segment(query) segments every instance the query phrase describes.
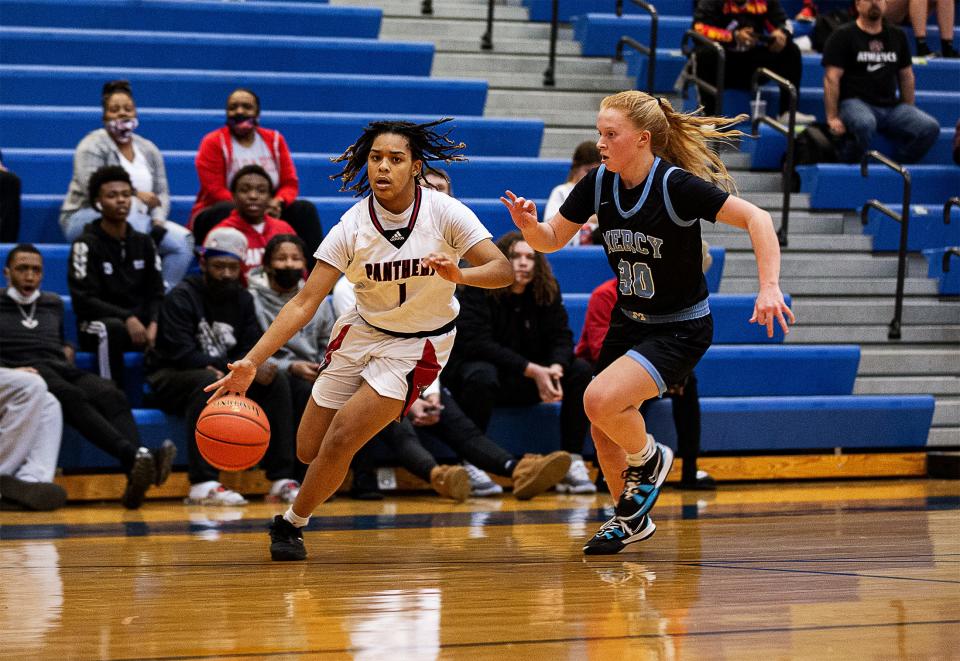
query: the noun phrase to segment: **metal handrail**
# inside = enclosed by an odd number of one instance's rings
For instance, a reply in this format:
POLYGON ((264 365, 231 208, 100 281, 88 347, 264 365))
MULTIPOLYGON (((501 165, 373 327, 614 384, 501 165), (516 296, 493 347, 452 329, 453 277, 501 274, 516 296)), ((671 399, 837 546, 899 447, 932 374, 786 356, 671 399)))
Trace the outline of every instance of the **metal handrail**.
POLYGON ((789 98, 789 109, 788 126, 784 125, 775 119, 765 115, 754 117, 751 126, 751 132, 754 137, 759 137, 759 124, 765 124, 787 137, 787 146, 783 184, 782 218, 780 227, 777 232, 778 240, 781 246, 788 246, 788 233, 792 186, 794 171, 795 127, 797 103, 797 89, 792 83, 774 72, 766 68, 760 68, 753 73, 751 85, 751 94, 755 96, 759 88, 761 79, 769 79, 779 86, 781 95, 786 93, 789 98))
POLYGON ((956 206, 960 209, 960 197, 950 197, 944 205, 943 210, 943 221, 945 225, 950 225, 950 209, 952 206, 956 206))
MULTIPOLYGON (((650 43, 649 47, 628 36, 622 36, 617 43, 614 62, 624 62, 623 49, 626 44, 648 58, 647 77, 647 93, 654 94, 654 87, 659 16, 655 6, 643 0, 629 0, 634 4, 640 7, 649 13, 651 18, 650 37, 650 43)), ((617 0, 616 13, 618 17, 622 16, 623 6, 623 0, 617 0)))
POLYGON ((945 274, 949 272, 949 264, 951 256, 956 256, 960 257, 960 247, 950 247, 945 250, 942 260, 942 270, 945 274))
POLYGON ((494 4, 495 0, 488 0, 487 17, 487 25, 485 33, 481 36, 481 50, 493 50, 493 43, 492 39, 493 33, 494 11, 494 4))
POLYGON ((558 0, 553 0, 552 5, 551 28, 548 66, 544 73, 543 82, 544 86, 552 87, 555 86, 555 70, 556 48, 558 36, 559 20, 559 4, 558 0))
POLYGON ((683 85, 681 90, 682 94, 690 82, 694 83, 699 90, 704 90, 715 95, 715 115, 722 115, 725 71, 725 51, 722 45, 693 30, 687 30, 683 36, 681 44, 681 52, 695 65, 695 61, 691 57, 693 50, 688 47, 688 41, 692 40, 701 45, 714 48, 717 52, 718 58, 717 63, 716 84, 710 84, 699 77, 696 73, 688 74, 686 67, 682 73, 683 85))
POLYGON ((889 326, 888 339, 895 340, 901 339, 901 324, 908 234, 910 214, 911 190, 911 175, 907 169, 875 150, 871 150, 865 153, 861 161, 861 177, 868 177, 868 163, 871 159, 877 161, 896 172, 903 178, 903 197, 901 205, 902 213, 899 215, 875 199, 868 200, 861 210, 861 223, 866 224, 868 211, 872 208, 900 223, 900 237, 898 255, 898 266, 894 317, 889 326))
POLYGON ((433 5, 432 0, 422 0, 421 9, 421 15, 433 15, 433 5))

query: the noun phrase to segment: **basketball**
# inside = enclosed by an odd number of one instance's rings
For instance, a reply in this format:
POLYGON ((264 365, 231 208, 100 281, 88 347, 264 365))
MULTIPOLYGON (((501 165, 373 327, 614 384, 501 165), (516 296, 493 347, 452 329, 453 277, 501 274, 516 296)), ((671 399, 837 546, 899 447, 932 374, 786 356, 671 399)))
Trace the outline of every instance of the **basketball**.
POLYGON ((207 404, 200 414, 195 431, 197 446, 204 459, 213 466, 222 470, 237 471, 252 467, 262 459, 268 446, 270 437, 270 425, 262 408, 252 400, 238 394, 228 394, 207 404))

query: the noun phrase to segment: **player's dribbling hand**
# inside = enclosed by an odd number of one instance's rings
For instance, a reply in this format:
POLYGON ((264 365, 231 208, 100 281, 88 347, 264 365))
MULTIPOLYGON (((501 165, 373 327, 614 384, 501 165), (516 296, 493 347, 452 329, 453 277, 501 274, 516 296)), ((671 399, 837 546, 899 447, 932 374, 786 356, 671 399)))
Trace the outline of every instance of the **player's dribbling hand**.
POLYGON ((421 265, 429 267, 435 270, 442 278, 459 285, 462 281, 461 276, 461 270, 455 260, 445 253, 434 252, 421 259, 421 265))
POLYGON ((507 208, 515 225, 521 232, 538 225, 538 217, 535 203, 522 197, 518 197, 511 191, 507 190, 505 193, 506 197, 501 197, 500 200, 507 208))
POLYGON ((789 333, 788 318, 791 323, 795 323, 795 316, 785 302, 783 295, 779 287, 775 285, 762 287, 756 300, 753 314, 748 323, 756 323, 767 328, 767 336, 772 338, 774 331, 774 320, 777 321, 785 334, 789 333))
POLYGON ((229 373, 203 389, 207 392, 213 392, 209 399, 208 403, 219 397, 231 392, 244 395, 252 383, 257 373, 257 366, 251 361, 244 358, 233 363, 228 363, 229 373))

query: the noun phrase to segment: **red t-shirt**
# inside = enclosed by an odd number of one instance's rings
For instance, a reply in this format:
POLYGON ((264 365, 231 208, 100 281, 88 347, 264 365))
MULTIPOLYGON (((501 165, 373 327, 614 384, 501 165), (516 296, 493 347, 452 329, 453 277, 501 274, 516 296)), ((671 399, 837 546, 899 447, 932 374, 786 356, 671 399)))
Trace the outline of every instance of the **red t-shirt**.
POLYGON ((610 318, 617 299, 617 278, 612 278, 598 286, 591 294, 588 303, 583 327, 579 341, 575 349, 575 356, 591 362, 596 362, 609 327, 610 318))

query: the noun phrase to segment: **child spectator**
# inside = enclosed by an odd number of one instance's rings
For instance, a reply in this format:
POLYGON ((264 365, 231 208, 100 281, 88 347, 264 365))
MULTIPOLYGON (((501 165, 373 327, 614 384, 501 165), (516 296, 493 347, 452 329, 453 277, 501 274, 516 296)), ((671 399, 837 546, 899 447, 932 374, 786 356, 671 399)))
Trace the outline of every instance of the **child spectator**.
POLYGON ((20 244, 9 253, 4 273, 8 283, 7 295, 0 297, 0 367, 29 367, 36 371, 62 406, 64 421, 95 445, 118 460, 129 478, 121 502, 128 509, 139 509, 150 485, 162 485, 169 476, 176 450, 172 442, 166 440, 156 451, 141 447, 137 428, 126 396, 113 382, 75 367, 73 363, 73 349, 65 343, 63 331, 64 305, 58 295, 40 290, 43 272, 43 262, 39 251, 31 244, 20 244))
POLYGON ((155 144, 135 133, 139 123, 130 83, 120 80, 105 83, 101 97, 104 127, 91 132, 79 143, 75 151, 73 176, 60 215, 60 224, 67 240, 72 241, 81 235, 86 225, 101 216, 89 194, 89 179, 99 168, 110 165, 120 166, 128 173, 134 189, 128 221, 139 232, 150 235, 156 244, 163 263, 163 276, 167 290, 181 280, 192 263, 194 243, 192 235, 185 227, 169 220, 170 199, 164 162, 161 154, 155 144))

